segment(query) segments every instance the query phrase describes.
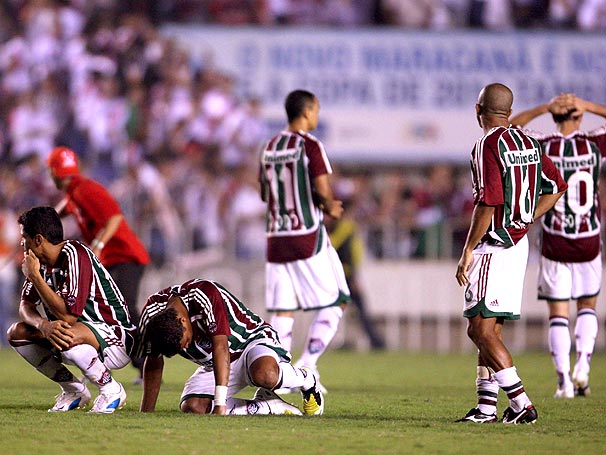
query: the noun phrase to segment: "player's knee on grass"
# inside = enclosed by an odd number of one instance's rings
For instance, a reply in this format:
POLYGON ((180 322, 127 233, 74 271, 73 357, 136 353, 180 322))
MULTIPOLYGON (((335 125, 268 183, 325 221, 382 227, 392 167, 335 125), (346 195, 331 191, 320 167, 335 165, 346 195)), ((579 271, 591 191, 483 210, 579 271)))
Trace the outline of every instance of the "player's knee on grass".
POLYGON ((278 364, 274 358, 270 356, 264 356, 255 360, 249 367, 249 375, 254 385, 260 387, 267 389, 272 389, 277 385, 280 378, 280 372, 278 364))
POLYGON ((181 411, 185 413, 202 414, 210 414, 212 407, 212 400, 209 398, 190 398, 183 401, 180 406, 181 411))

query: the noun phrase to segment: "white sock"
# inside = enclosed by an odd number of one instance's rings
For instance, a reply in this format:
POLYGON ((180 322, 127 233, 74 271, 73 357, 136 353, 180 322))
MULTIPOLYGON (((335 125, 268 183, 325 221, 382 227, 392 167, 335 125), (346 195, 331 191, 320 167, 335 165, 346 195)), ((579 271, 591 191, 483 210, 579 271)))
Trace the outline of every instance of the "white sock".
POLYGON ((304 390, 311 388, 314 384, 313 376, 289 363, 281 362, 278 365, 280 369, 281 382, 279 382, 278 388, 301 388, 304 390))
POLYGON ((58 383, 65 392, 77 392, 82 391, 85 386, 59 361, 51 350, 36 343, 31 343, 27 342, 27 344, 21 344, 12 346, 25 360, 33 366, 41 373, 53 381, 58 383))
POLYGON ((505 392, 510 400, 510 406, 514 412, 518 412, 528 405, 532 404, 524 389, 522 382, 517 373, 515 366, 513 366, 494 373, 493 377, 505 392))
POLYGON ((302 355, 297 363, 316 369, 319 357, 323 354, 338 330, 339 323, 343 314, 342 308, 338 306, 334 306, 319 310, 315 318, 310 327, 308 334, 308 338, 302 355))
POLYGON ((274 315, 272 315, 270 323, 274 329, 278 332, 279 339, 281 344, 284 349, 290 352, 292 344, 292 334, 294 322, 294 318, 292 317, 274 315))
POLYGON ((92 345, 82 344, 73 347, 66 351, 61 352, 66 363, 77 366, 91 383, 98 385, 100 393, 116 393, 120 390, 120 386, 118 382, 113 380, 109 369, 103 364, 99 358, 97 350, 92 345))
POLYGON ((486 366, 478 366, 477 369, 476 388, 478 399, 478 404, 477 406, 480 411, 485 414, 490 415, 496 414, 497 410, 497 401, 499 389, 499 385, 492 377, 491 371, 486 366))
POLYGON ((570 374, 570 360, 571 340, 568 319, 561 317, 554 317, 549 320, 548 338, 550 351, 553 363, 558 377, 563 383, 558 385, 561 387, 571 383, 570 374))
POLYGON ((272 411, 268 402, 263 400, 249 400, 231 397, 227 399, 226 404, 227 414, 232 415, 259 415, 280 414, 280 412, 272 412, 272 411))
POLYGON ((598 322, 595 310, 591 309, 584 309, 578 312, 575 327, 575 332, 577 359, 575 369, 579 368, 583 368, 583 370, 589 371, 591 358, 594 350, 596 337, 598 332, 598 322))

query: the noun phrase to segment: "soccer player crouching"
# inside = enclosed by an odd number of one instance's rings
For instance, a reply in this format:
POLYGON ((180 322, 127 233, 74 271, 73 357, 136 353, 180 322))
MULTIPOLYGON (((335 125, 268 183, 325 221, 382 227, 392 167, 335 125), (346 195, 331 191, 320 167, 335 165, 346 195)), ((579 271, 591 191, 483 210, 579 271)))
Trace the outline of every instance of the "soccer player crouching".
POLYGON ((63 228, 58 213, 51 207, 35 207, 19 216, 24 254, 22 270, 25 277, 19 311, 20 320, 10 327, 7 334, 9 343, 20 355, 41 373, 58 384, 62 390, 49 412, 60 412, 84 407, 89 403, 91 395, 86 385, 72 374, 65 364, 77 366, 88 381, 98 387, 99 394, 89 412, 105 414, 111 413, 125 405, 126 395, 123 386, 112 377, 110 370, 125 367, 129 362, 129 347, 133 346, 135 326, 131 324, 123 298, 109 274, 89 248, 75 240, 63 240, 63 228))
POLYGON ((170 287, 150 296, 143 310, 138 333, 137 355, 145 359, 143 371, 143 393, 140 410, 145 413, 154 411, 161 385, 165 357, 173 357, 176 353, 200 366, 186 382, 180 400, 180 411, 199 414, 265 414, 318 415, 323 413, 324 405, 323 396, 317 388, 317 378, 311 370, 294 367, 290 362, 290 354, 281 346, 276 332, 270 325, 240 302, 233 294, 216 282, 198 279, 192 279, 182 284, 170 287), (281 387, 297 387, 301 390, 303 401, 303 414, 298 407, 283 401, 273 390, 281 387), (247 386, 259 387, 252 401, 232 397, 247 386))

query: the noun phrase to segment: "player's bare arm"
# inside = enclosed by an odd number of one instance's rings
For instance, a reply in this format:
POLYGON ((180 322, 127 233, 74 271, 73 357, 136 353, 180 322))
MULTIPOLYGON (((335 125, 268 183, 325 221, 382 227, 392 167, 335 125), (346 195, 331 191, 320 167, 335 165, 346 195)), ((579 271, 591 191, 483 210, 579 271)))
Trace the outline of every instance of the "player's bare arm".
POLYGON ((543 104, 533 108, 523 111, 510 118, 510 123, 515 126, 519 126, 522 127, 528 124, 529 122, 538 117, 549 112, 549 104, 543 104))
POLYGON ((342 201, 335 199, 330 182, 328 173, 318 176, 314 178, 314 187, 316 191, 316 194, 319 200, 319 206, 326 214, 336 219, 340 218, 344 210, 342 205, 342 201))
POLYGON ((212 411, 212 414, 224 415, 226 414, 225 396, 219 397, 216 395, 226 394, 229 379, 230 369, 230 357, 228 339, 226 335, 217 335, 212 337, 212 346, 215 383, 215 404, 212 411))
POLYGON ((534 218, 536 219, 540 217, 552 208, 556 203, 560 197, 564 194, 566 190, 560 192, 555 194, 542 194, 539 198, 535 212, 534 218))
POLYGON ((606 117, 606 104, 599 104, 588 101, 581 98, 575 97, 574 102, 576 109, 582 112, 589 112, 595 115, 606 117))
POLYGON ((148 357, 145 358, 143 369, 143 393, 140 408, 140 412, 154 412, 161 385, 163 372, 164 360, 163 356, 157 357, 148 357))
POLYGON ((74 340, 74 335, 70 324, 62 320, 51 321, 41 316, 37 310, 35 305, 29 302, 22 300, 19 309, 19 316, 21 321, 35 330, 25 338, 30 339, 43 338, 48 340, 56 349, 63 350, 69 348, 74 340))
POLYGON ((475 206, 472 216, 470 227, 462 254, 457 266, 456 277, 459 286, 463 286, 469 284, 468 270, 472 262, 472 253, 474 249, 478 244, 490 226, 491 220, 494 213, 494 207, 485 205, 480 203, 475 206))
POLYGON ((109 241, 114 235, 117 231, 124 217, 122 214, 115 214, 108 219, 105 225, 96 235, 95 239, 91 243, 91 248, 96 255, 99 256, 100 252, 109 241))
POLYGON ((45 282, 40 272, 40 262, 37 256, 30 250, 25 253, 22 265, 22 271, 25 277, 32 282, 42 300, 50 311, 56 318, 64 321, 71 325, 77 322, 77 318, 69 312, 64 300, 45 282))

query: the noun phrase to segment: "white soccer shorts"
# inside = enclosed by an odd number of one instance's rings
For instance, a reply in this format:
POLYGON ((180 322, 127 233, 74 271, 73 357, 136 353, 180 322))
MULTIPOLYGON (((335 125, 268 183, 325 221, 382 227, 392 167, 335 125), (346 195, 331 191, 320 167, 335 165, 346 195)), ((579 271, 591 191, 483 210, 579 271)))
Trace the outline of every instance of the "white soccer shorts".
POLYGON ((307 259, 283 263, 266 263, 266 289, 265 294, 267 311, 280 311, 313 310, 331 306, 337 304, 350 294, 342 264, 335 249, 329 243, 323 247, 319 253, 307 259))
POLYGON ((567 301, 573 299, 575 300, 584 297, 591 297, 597 295, 600 291, 602 276, 602 263, 601 256, 599 253, 592 261, 575 263, 565 263, 551 260, 541 256, 538 281, 538 299, 567 301))
MULTIPOLYGON (((227 396, 230 398, 248 386, 256 387, 250 380, 248 374, 248 370, 251 364, 257 359, 264 356, 271 356, 278 362, 288 361, 288 359, 282 357, 275 350, 270 347, 273 344, 277 344, 273 340, 267 339, 261 339, 249 344, 244 350, 241 356, 230 365, 230 371, 227 396)), ((212 368, 200 366, 185 383, 180 402, 192 397, 213 397, 216 383, 212 368)))
POLYGON ((468 273, 470 281, 465 292, 464 316, 470 318, 480 314, 486 317, 502 317, 506 319, 519 319, 520 315, 524 280, 527 264, 529 247, 526 235, 515 245, 509 248, 504 248, 483 244, 474 251, 472 264, 468 273))

